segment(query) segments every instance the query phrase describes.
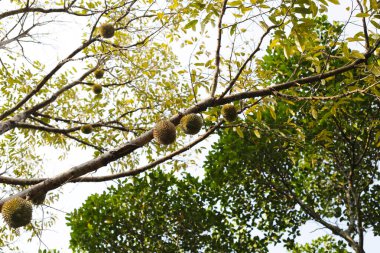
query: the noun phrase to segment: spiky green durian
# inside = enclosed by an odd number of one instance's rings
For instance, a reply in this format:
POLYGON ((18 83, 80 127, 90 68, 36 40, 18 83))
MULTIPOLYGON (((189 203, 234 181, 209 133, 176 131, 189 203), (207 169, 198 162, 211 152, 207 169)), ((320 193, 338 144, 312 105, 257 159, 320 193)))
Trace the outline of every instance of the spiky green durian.
POLYGON ((10 227, 15 228, 21 227, 26 225, 29 224, 32 218, 32 213, 33 209, 32 207, 32 203, 20 197, 15 197, 6 201, 3 205, 1 210, 2 214, 4 220, 10 227))
POLYGON ((92 87, 92 89, 95 94, 100 94, 102 91, 102 85, 98 84, 94 84, 92 87))
POLYGON ((104 75, 104 70, 103 69, 99 69, 95 71, 94 74, 96 79, 101 79, 104 75))
POLYGON ((221 110, 221 113, 225 120, 229 122, 233 122, 237 117, 237 111, 234 105, 232 104, 226 104, 225 106, 224 104, 221 110))
POLYGON ((33 203, 31 204, 38 205, 44 204, 42 203, 44 202, 46 197, 46 193, 41 193, 43 194, 39 194, 31 198, 30 197, 30 201, 33 203))
POLYGON ((114 36, 115 30, 113 25, 106 23, 108 24, 103 24, 99 27, 99 31, 100 35, 104 38, 112 38, 114 36))
POLYGON ((157 122, 153 130, 153 136, 158 143, 166 145, 170 144, 174 142, 176 138, 176 128, 174 124, 168 120, 162 120, 158 122, 157 122))
POLYGON ((184 116, 181 118, 180 125, 181 129, 187 134, 193 135, 198 133, 202 127, 203 123, 201 116, 192 113, 184 116))
POLYGON ((90 134, 93 130, 92 126, 89 124, 85 124, 87 125, 83 125, 81 128, 81 132, 85 134, 90 134))

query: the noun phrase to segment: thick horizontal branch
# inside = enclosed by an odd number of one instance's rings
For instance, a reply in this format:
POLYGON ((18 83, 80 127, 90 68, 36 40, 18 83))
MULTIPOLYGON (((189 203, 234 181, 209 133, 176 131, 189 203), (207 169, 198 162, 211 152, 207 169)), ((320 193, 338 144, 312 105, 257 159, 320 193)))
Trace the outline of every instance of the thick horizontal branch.
POLYGON ((197 144, 204 140, 209 136, 217 129, 222 125, 223 121, 221 121, 209 129, 206 133, 201 136, 194 141, 180 149, 173 152, 149 164, 136 169, 132 170, 111 175, 102 176, 94 177, 80 177, 69 182, 100 182, 112 180, 129 176, 133 176, 144 172, 170 159, 190 149, 196 145, 197 144))
POLYGON ((26 8, 22 8, 9 11, 5 12, 0 14, 0 19, 6 18, 7 17, 24 13, 58 13, 67 12, 67 9, 63 8, 49 9, 38 8, 34 8, 24 7, 26 8))
POLYGON ((0 176, 0 183, 10 185, 26 186, 31 185, 35 185, 47 179, 45 178, 27 179, 23 178, 17 178, 2 176, 0 176))
MULTIPOLYGON (((135 175, 139 174, 148 170, 180 154, 185 152, 193 147, 205 139, 213 133, 217 129, 222 125, 223 121, 220 121, 201 136, 189 144, 180 149, 173 152, 149 164, 136 169, 123 172, 115 174, 95 177, 81 177, 68 181, 72 183, 81 182, 102 182, 135 175)), ((34 185, 47 180, 47 178, 33 179, 25 179, 0 176, 0 183, 11 185, 20 185, 24 186, 29 185, 34 185)))
POLYGON ((4 12, 0 14, 0 20, 8 17, 20 14, 29 13, 41 13, 45 14, 54 13, 66 13, 71 15, 82 16, 89 16, 93 15, 93 13, 87 14, 77 13, 70 10, 71 7, 72 9, 72 5, 67 7, 61 8, 52 8, 46 9, 38 7, 26 7, 8 11, 4 12))
MULTIPOLYGON (((208 137, 216 130, 222 126, 223 122, 222 120, 210 128, 202 135, 192 142, 182 148, 171 153, 149 164, 136 169, 123 172, 115 174, 95 177, 81 177, 68 181, 72 183, 81 182, 102 182, 135 175, 139 174, 148 170, 174 157, 187 151, 208 137)), ((0 176, 0 183, 11 185, 17 185, 21 186, 34 185, 48 179, 46 178, 28 179, 7 177, 5 176, 0 176)), ((255 103, 243 108, 239 113, 257 104, 262 100, 257 100, 255 103)))

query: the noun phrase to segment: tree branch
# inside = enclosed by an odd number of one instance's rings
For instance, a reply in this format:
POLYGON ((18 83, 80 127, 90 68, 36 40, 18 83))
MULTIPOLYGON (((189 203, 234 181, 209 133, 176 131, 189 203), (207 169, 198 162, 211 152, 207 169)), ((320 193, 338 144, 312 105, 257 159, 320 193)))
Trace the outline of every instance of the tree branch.
MULTIPOLYGON (((19 102, 12 108, 6 111, 1 115, 0 116, 0 120, 4 119, 20 108, 32 97, 41 89, 54 74, 64 66, 66 62, 80 52, 85 48, 94 42, 98 38, 94 38, 92 39, 87 41, 82 45, 76 49, 69 55, 63 60, 56 65, 55 68, 50 71, 40 82, 32 91, 19 102)), ((0 135, 4 132, 0 131, 0 135)), ((1 123, 0 125, 0 130, 1 128, 1 123)))
MULTIPOLYGON (((370 42, 369 38, 367 25, 366 23, 366 19, 364 16, 362 19, 363 27, 363 31, 365 39, 366 45, 366 49, 369 49, 370 47, 370 42)), ((361 0, 356 0, 361 12, 361 13, 365 14, 365 12, 363 6, 360 1, 361 0)))
POLYGON ((228 0, 224 0, 220 15, 218 23, 218 28, 217 47, 215 57, 215 67, 216 67, 213 79, 213 80, 210 97, 214 97, 216 90, 218 82, 219 72, 220 74, 220 50, 221 46, 222 28, 222 20, 226 10, 226 7, 228 0))
MULTIPOLYGON (((217 129, 222 125, 224 121, 222 120, 208 130, 201 136, 192 142, 182 148, 171 153, 149 164, 133 170, 128 171, 110 175, 94 177, 80 177, 67 181, 73 183, 78 182, 102 182, 112 180, 129 176, 133 176, 144 172, 178 155, 187 151, 205 139, 213 133, 217 129)), ((20 185, 24 186, 29 185, 34 185, 49 179, 45 178, 35 179, 24 179, 0 176, 0 183, 12 185, 20 185)))
POLYGON ((234 78, 229 82, 228 86, 225 90, 221 95, 220 98, 222 98, 231 90, 233 86, 239 78, 241 74, 246 67, 247 65, 253 58, 260 49, 265 37, 274 29, 281 26, 284 22, 286 17, 287 17, 288 13, 290 10, 290 8, 289 8, 285 16, 281 22, 281 23, 274 25, 269 27, 261 37, 259 42, 256 48, 249 56, 240 68, 234 78))

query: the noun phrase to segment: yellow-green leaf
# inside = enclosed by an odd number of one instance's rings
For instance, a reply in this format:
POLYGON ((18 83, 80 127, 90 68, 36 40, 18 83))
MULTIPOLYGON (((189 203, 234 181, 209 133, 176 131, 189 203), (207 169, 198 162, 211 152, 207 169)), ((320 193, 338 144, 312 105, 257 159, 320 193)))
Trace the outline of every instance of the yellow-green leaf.
POLYGON ((244 135, 240 127, 236 127, 236 131, 240 138, 244 138, 244 135))
POLYGON ((356 50, 354 50, 351 52, 351 56, 354 58, 359 59, 365 59, 365 56, 363 54, 356 50))

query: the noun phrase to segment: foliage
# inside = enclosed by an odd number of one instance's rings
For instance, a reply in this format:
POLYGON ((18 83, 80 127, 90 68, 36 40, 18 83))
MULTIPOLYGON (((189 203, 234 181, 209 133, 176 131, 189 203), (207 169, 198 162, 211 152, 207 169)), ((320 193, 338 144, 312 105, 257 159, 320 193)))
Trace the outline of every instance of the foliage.
POLYGON ((222 214, 211 208, 206 206, 198 192, 201 184, 197 179, 188 174, 182 174, 180 180, 172 174, 167 174, 160 171, 155 171, 143 177, 136 177, 129 181, 121 183, 117 187, 111 187, 101 195, 96 194, 89 197, 81 208, 77 209, 67 217, 68 224, 72 229, 70 246, 75 250, 82 250, 88 252, 151 252, 155 251, 162 252, 178 252, 182 251, 193 252, 232 252, 234 245, 232 232, 228 232, 231 225, 222 214))
POLYGON ((295 253, 316 253, 314 252, 323 253, 348 253, 348 252, 344 247, 345 245, 341 241, 337 242, 330 236, 324 236, 316 239, 309 243, 302 245, 297 244, 295 248, 292 252, 295 253))
MULTIPOLYGON (((362 252, 363 229, 373 229, 376 234, 380 233, 377 222, 380 211, 374 206, 378 201, 378 170, 376 166, 380 135, 378 115, 380 62, 379 57, 379 6, 377 1, 353 1, 349 7, 346 1, 330 0, 313 1, 215 0, 208 1, 110 0, 3 1, 0 16, 0 153, 1 206, 10 198, 16 196, 29 199, 48 193, 45 204, 52 204, 60 195, 60 187, 67 183, 100 182, 136 175, 163 163, 177 171, 197 162, 192 153, 183 154, 218 130, 220 137, 206 165, 206 176, 199 190, 219 197, 220 203, 206 195, 192 201, 204 201, 226 215, 232 210, 236 210, 229 222, 234 221, 234 235, 228 238, 253 239, 247 234, 254 222, 272 242, 285 241, 290 248, 301 224, 312 217, 340 236, 358 252, 362 252), (152 130, 158 120, 167 119, 177 126, 184 115, 198 113, 203 119, 204 127, 197 135, 189 136, 178 130, 175 143, 160 146, 153 139, 152 130), (221 106, 232 103, 240 114, 235 122, 224 123, 221 116, 221 106), (343 14, 343 22, 330 24, 323 15, 334 6, 343 14), (88 155, 85 162, 64 166, 62 160, 73 161, 72 156, 84 149, 88 155), (111 35, 101 36, 103 24, 108 24, 114 28, 111 35), (261 196, 247 186, 258 189, 273 202, 273 207, 261 196), (52 170, 48 166, 53 154, 59 154, 52 170), (83 126, 91 126, 93 131, 86 134, 81 131, 83 126), (236 170, 232 172, 219 168, 230 164, 236 170), (231 196, 216 184, 213 180, 231 190, 231 196), (327 221, 336 216, 338 229, 327 221), (98 95, 91 91, 93 87, 103 88, 98 95), (101 79, 96 78, 98 69, 105 72, 101 79), (241 171, 248 176, 237 178, 236 171, 241 171), (256 211, 252 217, 246 212, 252 209, 256 211), (259 186, 251 187, 252 182, 260 182, 259 186), (284 220, 283 215, 293 215, 284 220)), ((41 230, 51 225, 55 218, 49 208, 42 221, 35 219, 25 229, 31 237, 41 234, 41 230)), ((12 243, 19 235, 3 225, 0 229, 0 246, 13 247, 12 243)), ((268 240, 259 237, 250 246, 265 250, 268 240)))

